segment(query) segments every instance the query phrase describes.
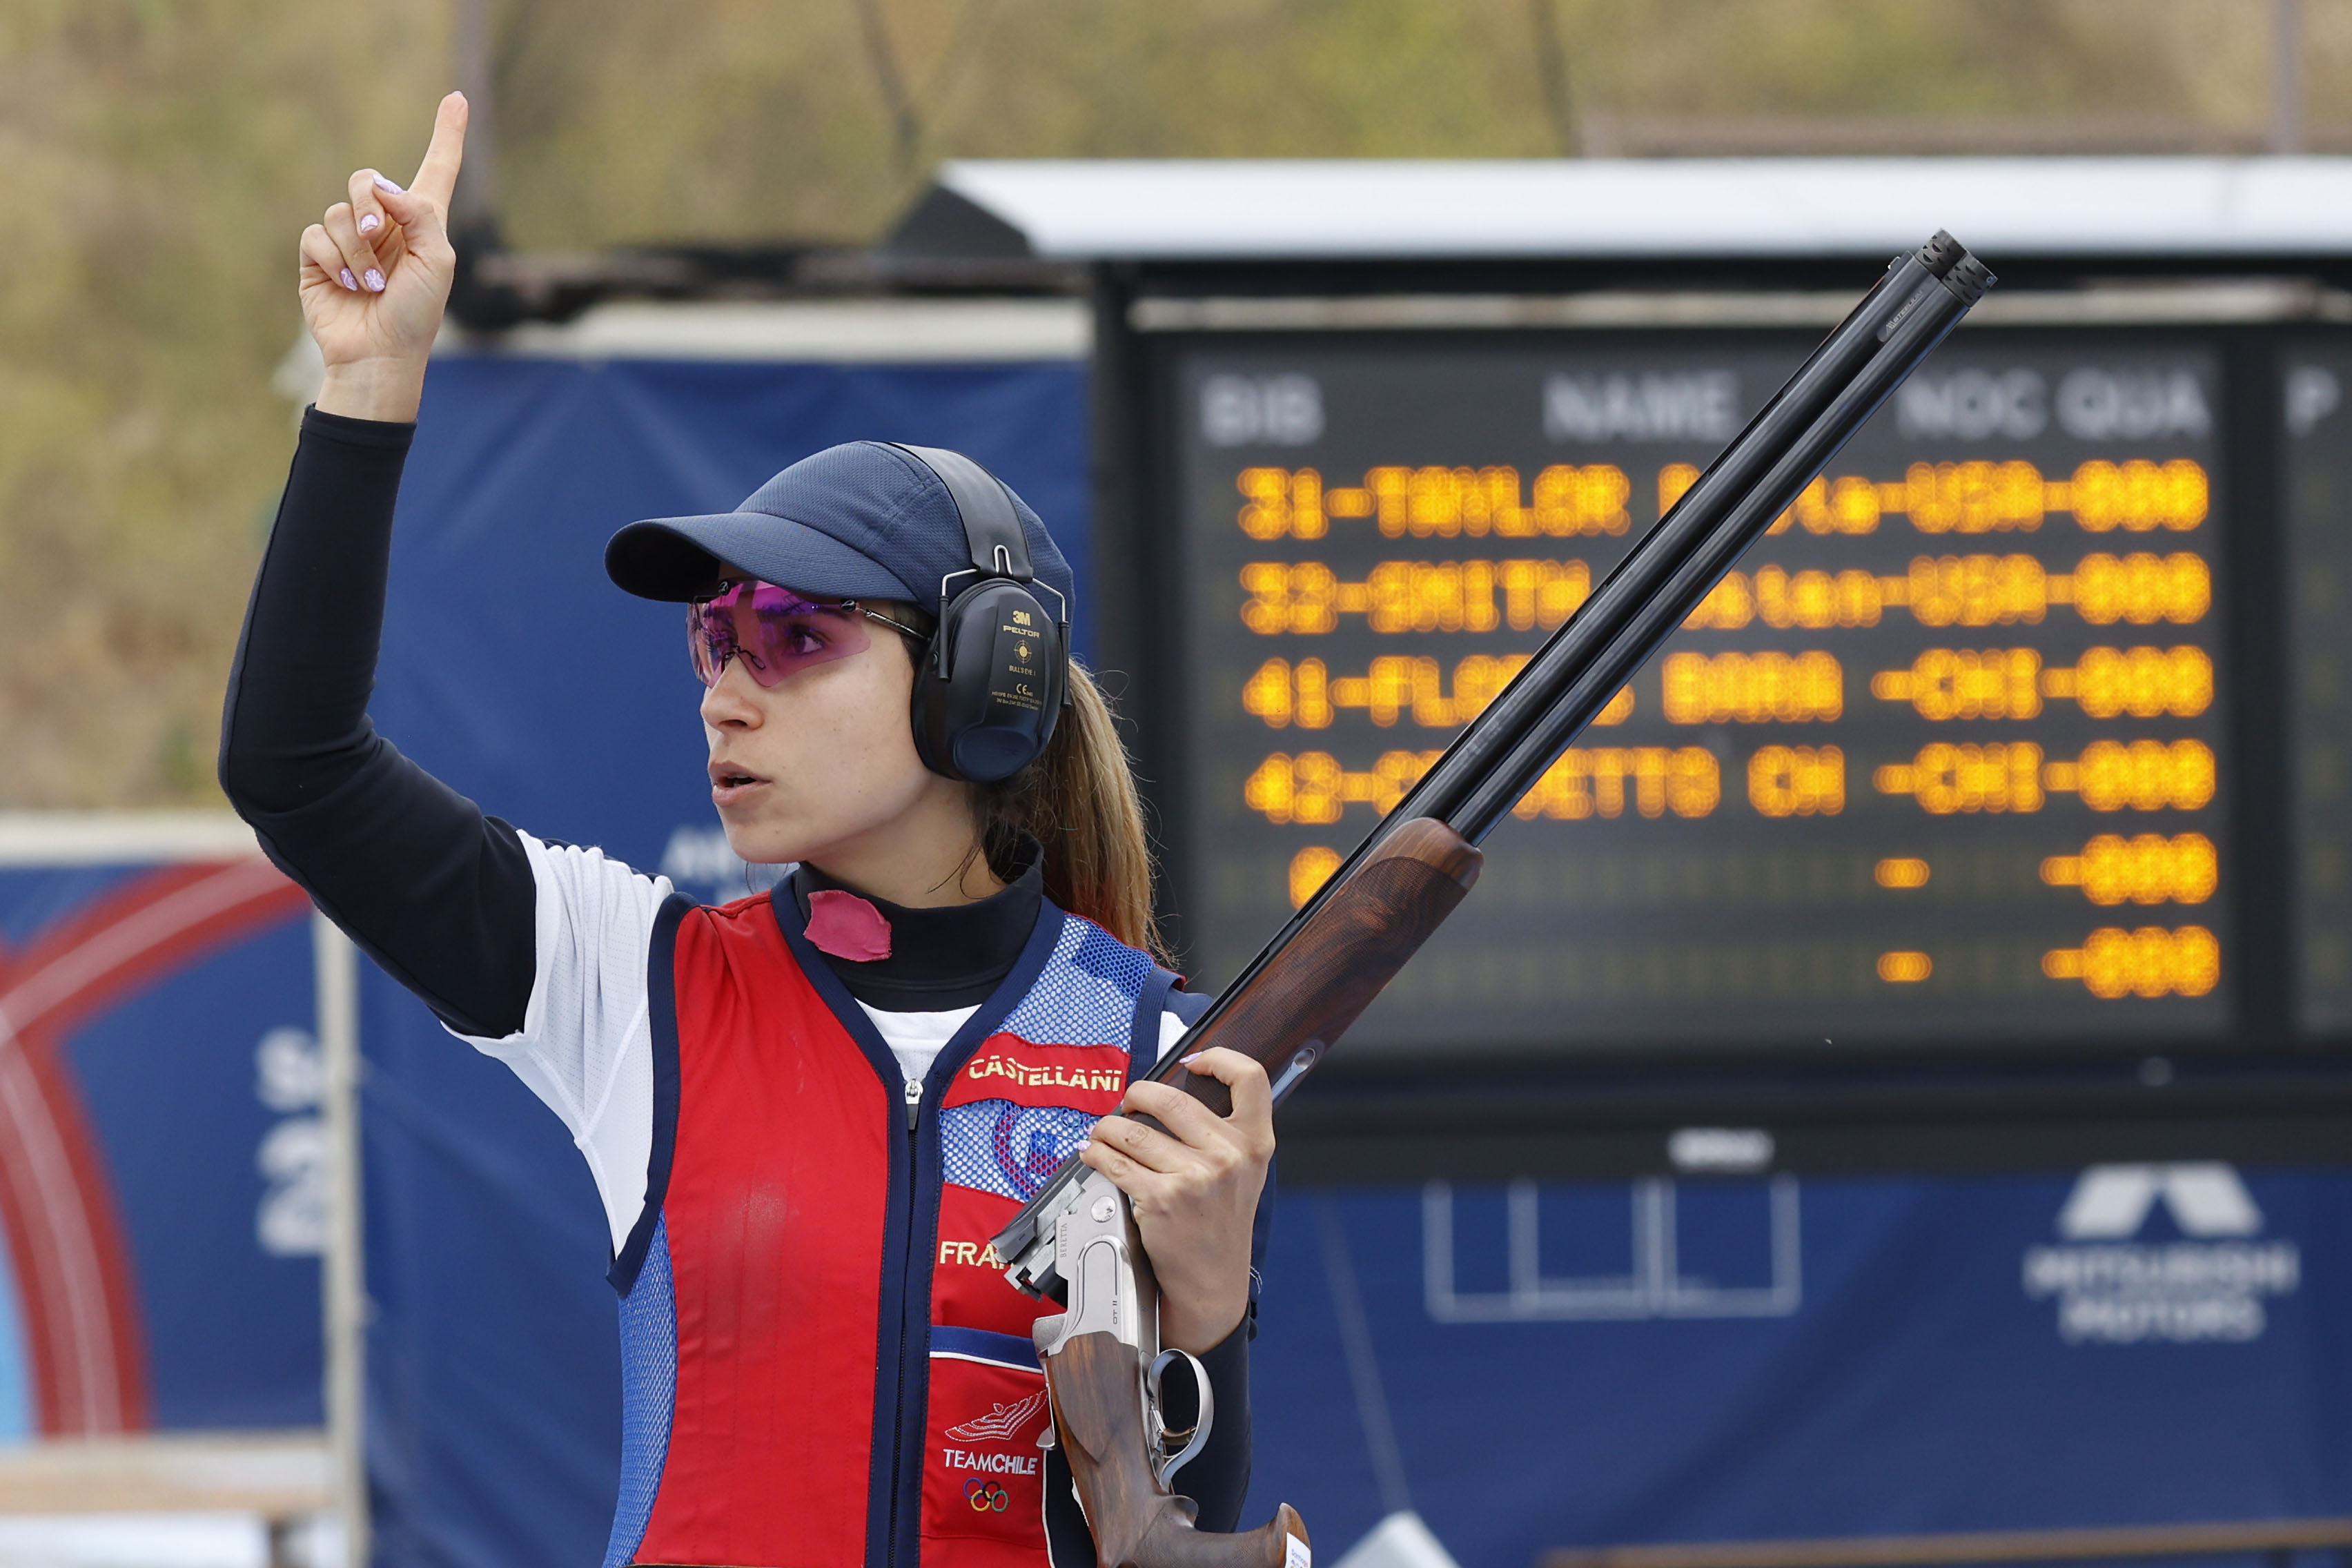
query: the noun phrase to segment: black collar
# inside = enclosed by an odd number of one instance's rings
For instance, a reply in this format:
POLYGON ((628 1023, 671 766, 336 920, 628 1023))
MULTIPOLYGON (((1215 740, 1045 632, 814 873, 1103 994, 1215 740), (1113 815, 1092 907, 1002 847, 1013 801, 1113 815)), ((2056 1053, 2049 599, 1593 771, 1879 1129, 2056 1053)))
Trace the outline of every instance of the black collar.
POLYGON ((1043 901, 1042 847, 1025 834, 1016 853, 1019 870, 1003 889, 982 900, 951 906, 910 908, 875 897, 803 863, 789 883, 793 903, 803 923, 810 914, 809 893, 825 889, 849 892, 869 901, 892 928, 891 954, 867 963, 820 954, 857 1001, 885 1012, 940 1011, 983 1003, 1013 967, 1034 931, 1043 901))

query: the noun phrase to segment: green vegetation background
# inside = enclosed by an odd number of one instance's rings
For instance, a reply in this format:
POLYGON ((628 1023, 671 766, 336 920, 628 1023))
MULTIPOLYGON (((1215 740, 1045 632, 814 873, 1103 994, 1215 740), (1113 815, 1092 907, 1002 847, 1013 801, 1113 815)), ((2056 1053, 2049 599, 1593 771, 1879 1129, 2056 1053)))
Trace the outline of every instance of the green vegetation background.
MULTIPOLYGON (((1599 141, 1610 123, 1909 118, 2182 125, 2257 142, 2270 110, 2268 0, 509 0, 494 6, 501 210, 517 248, 567 250, 677 238, 865 240, 888 225, 941 156, 1545 156, 1599 141)), ((452 0, 329 6, 282 0, 0 0, 0 808, 217 805, 210 771, 220 695, 246 593, 292 445, 291 408, 271 374, 297 337, 293 243, 357 165, 413 169, 436 95, 451 84, 452 0)), ((2305 95, 2318 128, 2352 117, 2352 0, 2307 0, 2305 95)))

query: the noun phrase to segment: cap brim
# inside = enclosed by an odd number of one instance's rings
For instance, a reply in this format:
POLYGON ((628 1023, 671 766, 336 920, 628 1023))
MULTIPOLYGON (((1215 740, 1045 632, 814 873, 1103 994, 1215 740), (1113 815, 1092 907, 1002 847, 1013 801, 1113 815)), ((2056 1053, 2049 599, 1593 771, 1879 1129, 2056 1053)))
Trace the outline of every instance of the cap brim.
POLYGON ((887 598, 923 604, 937 594, 936 584, 927 594, 824 532, 799 522, 760 512, 733 513, 643 521, 624 527, 608 542, 604 561, 610 579, 627 593, 656 601, 687 602, 709 591, 726 564, 760 578, 817 598, 887 598))

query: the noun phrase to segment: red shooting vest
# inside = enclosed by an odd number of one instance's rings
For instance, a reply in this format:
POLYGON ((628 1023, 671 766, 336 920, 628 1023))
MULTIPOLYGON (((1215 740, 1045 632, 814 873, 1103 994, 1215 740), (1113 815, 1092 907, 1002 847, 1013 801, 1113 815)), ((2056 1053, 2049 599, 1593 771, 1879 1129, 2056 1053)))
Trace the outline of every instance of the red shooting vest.
POLYGON ((1008 1285, 988 1241, 1119 1099, 1135 1061, 1150 1061, 1171 976, 1095 925, 1045 904, 1029 943, 1005 981, 940 1053, 912 1106, 895 1059, 847 991, 769 898, 704 909, 673 898, 656 922, 649 970, 655 1059, 655 1133, 646 1213, 613 1268, 622 1297, 625 1432, 621 1494, 605 1563, 775 1568, 1046 1568, 1045 1391, 1028 1333, 1042 1307, 1008 1285))

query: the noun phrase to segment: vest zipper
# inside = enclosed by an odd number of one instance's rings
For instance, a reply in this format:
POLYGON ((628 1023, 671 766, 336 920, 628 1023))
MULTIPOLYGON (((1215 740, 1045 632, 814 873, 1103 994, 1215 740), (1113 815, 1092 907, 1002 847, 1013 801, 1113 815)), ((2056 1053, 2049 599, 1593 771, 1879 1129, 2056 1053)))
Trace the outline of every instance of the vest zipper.
MULTIPOLYGON (((905 1081, 904 1093, 908 1134, 908 1186, 907 1229, 900 1250, 898 1264, 904 1287, 910 1289, 914 1272, 916 1232, 919 1229, 921 1152, 919 1124, 925 1089, 924 1080, 911 1079, 905 1081)), ((891 1433, 890 1528, 888 1531, 887 1568, 895 1568, 901 1560, 901 1531, 907 1525, 896 1505, 901 1489, 905 1447, 904 1436, 908 1389, 906 1336, 908 1331, 905 1307, 901 1305, 900 1366, 891 1433)), ((913 1530, 919 1533, 920 1496, 919 1490, 913 1530)), ((902 1293, 902 1303, 911 1298, 902 1293)))

